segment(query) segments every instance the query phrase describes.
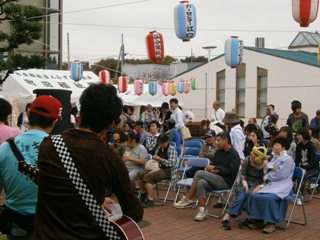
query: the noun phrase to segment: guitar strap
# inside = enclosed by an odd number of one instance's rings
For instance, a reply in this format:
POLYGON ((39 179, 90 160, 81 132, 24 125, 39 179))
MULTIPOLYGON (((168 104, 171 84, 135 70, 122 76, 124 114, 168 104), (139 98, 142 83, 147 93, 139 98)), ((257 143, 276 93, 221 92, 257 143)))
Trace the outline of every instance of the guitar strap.
POLYGON ((6 140, 8 142, 11 149, 18 162, 18 170, 21 171, 22 174, 25 174, 30 177, 30 178, 37 186, 38 176, 38 169, 35 168, 34 169, 32 165, 27 163, 24 157, 21 153, 19 149, 17 147, 14 141, 14 137, 13 137, 6 140), (23 169, 28 168, 28 172, 27 170, 21 170, 20 167, 23 166, 23 169))
POLYGON ((103 231, 109 239, 121 239, 118 235, 113 226, 106 216, 104 211, 101 206, 97 204, 97 202, 93 196, 89 189, 81 177, 75 165, 68 149, 61 135, 52 135, 51 139, 64 167, 73 183, 75 187, 78 191, 83 200, 103 231))
POLYGON ((10 138, 6 140, 9 143, 10 147, 18 162, 25 160, 23 156, 17 147, 14 141, 14 137, 12 138, 10 138))

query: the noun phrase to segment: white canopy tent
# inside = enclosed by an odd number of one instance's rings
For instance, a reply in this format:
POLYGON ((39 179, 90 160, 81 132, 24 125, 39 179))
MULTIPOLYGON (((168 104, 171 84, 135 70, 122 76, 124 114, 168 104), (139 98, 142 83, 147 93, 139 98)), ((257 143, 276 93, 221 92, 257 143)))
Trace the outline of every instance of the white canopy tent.
POLYGON ((33 92, 36 89, 59 89, 70 90, 72 91, 71 98, 71 103, 77 103, 83 90, 89 86, 90 84, 99 82, 99 78, 93 72, 89 71, 83 71, 83 79, 77 82, 71 79, 70 71, 54 70, 28 69, 30 70, 22 70, 16 71, 8 77, 8 79, 4 82, 2 94, 9 99, 17 99, 21 103, 32 102, 36 96, 33 92))
MULTIPOLYGON (((162 103, 165 102, 169 103, 170 99, 175 97, 170 95, 165 97, 162 93, 161 85, 157 83, 157 92, 156 94, 152 96, 149 92, 148 84, 144 84, 143 92, 140 96, 135 94, 134 89, 134 84, 129 84, 128 87, 127 91, 124 93, 119 93, 119 95, 122 99, 125 105, 140 106, 145 106, 149 104, 150 104, 154 107, 161 107, 162 103)), ((183 103, 179 101, 179 105, 182 105, 183 103)))
MULTIPOLYGON (((20 106, 34 100, 37 95, 32 92, 36 89, 59 89, 70 90, 72 91, 71 98, 71 104, 75 103, 78 105, 81 94, 90 84, 99 82, 99 77, 90 71, 83 71, 83 79, 77 82, 71 79, 70 71, 66 70, 52 70, 31 69, 27 70, 19 70, 10 75, 3 85, 3 90, 1 93, 5 98, 18 100, 20 106)), ((125 105, 130 105, 135 106, 135 114, 139 114, 140 110, 140 106, 145 106, 150 104, 154 107, 161 107, 163 102, 168 102, 174 96, 164 96, 162 93, 161 85, 157 83, 157 93, 153 96, 149 93, 148 84, 144 84, 144 91, 140 96, 135 94, 134 89, 134 84, 128 84, 128 90, 124 93, 118 93, 125 105)), ((179 102, 179 106, 184 103, 179 102)))

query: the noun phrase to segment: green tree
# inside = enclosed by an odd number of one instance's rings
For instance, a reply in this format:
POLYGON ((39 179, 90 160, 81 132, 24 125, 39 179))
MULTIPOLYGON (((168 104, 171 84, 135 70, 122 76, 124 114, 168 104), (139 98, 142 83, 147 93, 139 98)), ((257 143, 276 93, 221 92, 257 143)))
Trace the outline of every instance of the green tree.
MULTIPOLYGON (((208 61, 206 57, 202 56, 198 56, 200 57, 192 57, 192 62, 206 62, 208 61)), ((191 57, 187 57, 184 59, 180 59, 180 62, 183 63, 190 63, 191 61, 191 57)))
POLYGON ((10 25, 10 32, 0 30, 0 53, 7 53, 7 57, 0 61, 0 86, 6 80, 10 73, 18 69, 41 68, 45 68, 46 59, 40 55, 25 55, 14 53, 14 49, 16 49, 23 44, 30 45, 34 43, 34 40, 41 39, 42 29, 43 11, 33 6, 24 6, 17 4, 19 1, 4 0, 0 0, 0 24, 7 21, 10 25))
MULTIPOLYGON (((98 62, 93 64, 91 67, 91 71, 98 75, 101 70, 104 69, 108 70, 110 73, 110 78, 114 79, 115 77, 116 70, 118 61, 117 59, 109 58, 105 58, 107 59, 102 59, 98 62)), ((118 72, 118 76, 120 75, 118 72)))

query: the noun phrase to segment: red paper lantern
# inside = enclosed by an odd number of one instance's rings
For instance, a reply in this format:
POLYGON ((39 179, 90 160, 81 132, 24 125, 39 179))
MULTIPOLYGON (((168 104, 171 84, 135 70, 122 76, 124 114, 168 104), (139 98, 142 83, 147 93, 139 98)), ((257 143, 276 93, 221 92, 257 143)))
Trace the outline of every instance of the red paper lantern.
POLYGON ((102 69, 99 73, 99 79, 101 83, 106 84, 111 84, 110 77, 110 72, 105 69, 102 69))
POLYGON ((147 48, 148 56, 151 61, 155 63, 159 63, 164 57, 164 44, 162 34, 156 31, 151 31, 146 37, 146 44, 147 48))
POLYGON ((127 91, 127 80, 125 76, 122 76, 118 77, 118 88, 119 92, 123 93, 127 91))
POLYGON ((135 94, 140 96, 143 92, 144 87, 143 82, 142 80, 138 79, 137 78, 134 82, 134 88, 135 94))
POLYGON ((300 24, 300 27, 308 27, 310 23, 314 21, 317 17, 318 11, 319 0, 292 0, 292 12, 294 20, 300 24))

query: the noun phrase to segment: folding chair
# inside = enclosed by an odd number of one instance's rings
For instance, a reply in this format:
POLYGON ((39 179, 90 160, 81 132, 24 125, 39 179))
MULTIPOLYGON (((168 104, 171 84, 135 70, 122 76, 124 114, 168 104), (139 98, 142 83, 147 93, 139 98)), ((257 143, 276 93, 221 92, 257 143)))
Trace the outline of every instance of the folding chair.
POLYGON ((210 160, 206 158, 189 158, 186 165, 184 168, 184 171, 182 176, 182 180, 176 182, 176 187, 178 187, 175 199, 174 198, 174 202, 175 204, 179 196, 181 186, 182 187, 191 187, 191 186, 193 179, 194 178, 188 178, 184 179, 185 173, 188 168, 189 170, 189 167, 199 167, 199 168, 203 167, 204 170, 209 164, 210 162, 210 160))
MULTIPOLYGON (((320 170, 319 173, 317 177, 311 178, 306 181, 309 181, 309 187, 310 191, 312 189, 311 194, 309 200, 305 201, 307 202, 310 202, 312 198, 320 199, 320 197, 318 196, 314 196, 315 191, 317 188, 319 184, 320 176, 320 170), (311 184, 314 184, 313 189, 311 186, 311 184)), ((317 155, 317 159, 319 162, 319 169, 320 167, 320 155, 318 152, 317 155)))
POLYGON ((205 141, 203 139, 199 138, 195 138, 188 140, 185 142, 197 141, 201 143, 203 146, 205 143, 205 141))
POLYGON ((151 154, 147 154, 147 159, 146 160, 148 161, 152 159, 152 155, 151 154))
POLYGON ((202 148, 203 144, 204 144, 204 140, 200 139, 196 140, 191 140, 185 141, 183 147, 198 148, 202 148))
MULTIPOLYGON (((170 191, 175 185, 175 179, 170 179, 172 178, 163 180, 162 181, 155 184, 156 186, 156 188, 158 199, 163 200, 163 201, 159 203, 160 202, 155 202, 156 205, 163 205, 167 200, 170 201, 174 201, 174 199, 168 199, 168 196, 170 191), (160 190, 165 190, 166 192, 165 197, 161 197, 159 191, 160 190), (165 186, 167 187, 165 188, 159 188, 159 183, 160 183, 165 186)), ((179 162, 178 156, 175 163, 177 169, 179 162)))
POLYGON ((222 194, 227 193, 229 193, 228 196, 227 200, 225 204, 223 202, 223 197, 221 197, 222 205, 224 204, 224 207, 220 216, 212 214, 208 214, 208 216, 214 217, 216 218, 220 218, 224 213, 225 212, 235 187, 237 183, 237 181, 240 175, 241 169, 241 164, 240 164, 237 175, 233 184, 231 188, 227 189, 219 190, 211 190, 209 193, 205 206, 207 206, 210 201, 212 194, 216 194, 222 196, 222 194))
POLYGON ((302 198, 301 189, 303 182, 302 180, 304 176, 304 172, 302 168, 298 167, 295 167, 293 177, 293 179, 300 178, 301 180, 299 185, 296 191, 296 193, 291 194, 284 199, 284 201, 289 201, 293 199, 294 199, 293 205, 291 210, 290 213, 288 220, 286 220, 287 222, 286 229, 289 226, 290 222, 302 225, 306 225, 307 224, 307 220, 304 205, 304 201, 302 201, 302 205, 301 205, 303 213, 304 218, 304 222, 297 221, 293 221, 292 218, 293 213, 296 205, 297 204, 297 200, 299 197, 302 198))
POLYGON ((176 143, 174 142, 169 142, 170 145, 174 147, 176 147, 176 143))
POLYGON ((267 139, 263 139, 260 141, 264 144, 265 148, 268 148, 270 141, 267 139))

